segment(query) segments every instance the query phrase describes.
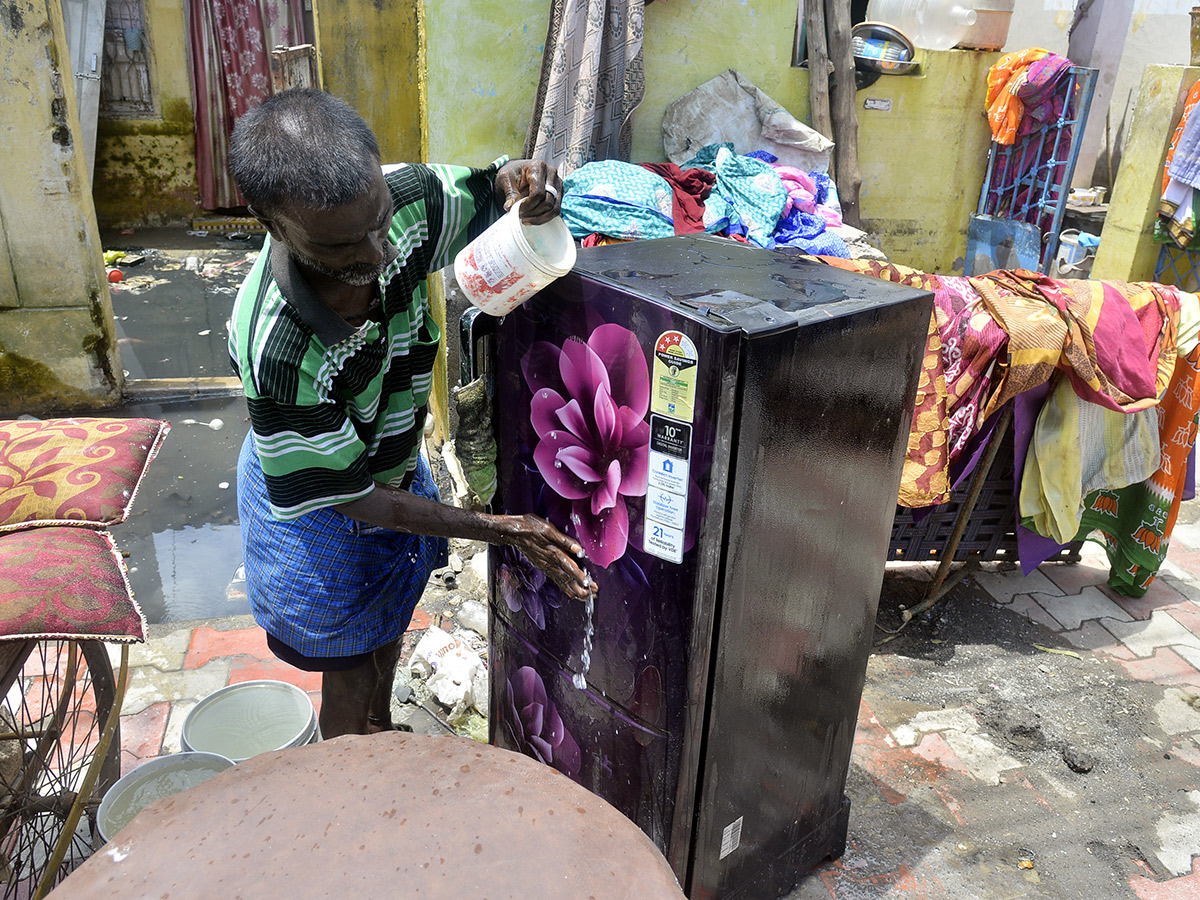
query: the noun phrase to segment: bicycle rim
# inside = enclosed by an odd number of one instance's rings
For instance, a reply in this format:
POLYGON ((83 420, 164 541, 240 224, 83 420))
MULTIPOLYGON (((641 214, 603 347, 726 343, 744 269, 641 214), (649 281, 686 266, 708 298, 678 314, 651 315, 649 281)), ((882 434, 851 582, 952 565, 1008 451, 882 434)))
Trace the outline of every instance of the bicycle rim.
MULTIPOLYGON (((96 658, 97 645, 85 652, 82 644, 65 641, 43 641, 36 643, 0 706, 0 885, 5 899, 32 897, 46 872, 47 866, 95 752, 109 707, 97 710, 97 694, 102 702, 112 675, 106 660, 96 658), (89 657, 97 663, 89 666, 89 657)), ((92 791, 61 866, 53 876, 55 884, 86 859, 97 842, 95 812, 107 784, 100 783, 92 791)))

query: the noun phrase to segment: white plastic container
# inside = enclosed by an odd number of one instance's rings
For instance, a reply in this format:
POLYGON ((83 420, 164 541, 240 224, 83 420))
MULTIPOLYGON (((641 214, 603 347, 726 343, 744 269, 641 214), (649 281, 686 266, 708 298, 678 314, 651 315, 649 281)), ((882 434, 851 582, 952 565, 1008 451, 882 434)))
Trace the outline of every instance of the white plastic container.
POLYGON ((226 686, 200 701, 186 716, 182 729, 181 744, 184 751, 204 751, 219 754, 238 763, 261 753, 303 746, 319 739, 315 710, 309 696, 297 686, 282 681, 258 680, 226 686))
POLYGON ((1059 233, 1059 245, 1051 273, 1052 277, 1070 279, 1086 279, 1090 274, 1095 255, 1093 251, 1083 245, 1080 240, 1080 230, 1070 229, 1059 233))
POLYGON ((867 19, 892 25, 904 33, 917 47, 932 50, 948 50, 957 45, 967 34, 976 21, 977 17, 974 9, 956 0, 870 0, 867 9, 867 19))
POLYGON ((234 762, 226 757, 206 752, 185 752, 154 759, 140 765, 119 779, 107 792, 101 802, 97 814, 97 827, 101 837, 107 843, 144 808, 155 801, 184 791, 233 766, 234 762))
POLYGON ((456 255, 454 267, 457 282, 471 303, 486 313, 495 316, 505 316, 553 281, 569 272, 576 260, 576 248, 569 229, 559 216, 542 225, 528 225, 519 220, 519 201, 500 219, 456 255))
POLYGON ((1016 0, 963 0, 970 3, 976 14, 976 21, 957 45, 962 48, 982 50, 1001 50, 1007 42, 1012 17, 1016 0))

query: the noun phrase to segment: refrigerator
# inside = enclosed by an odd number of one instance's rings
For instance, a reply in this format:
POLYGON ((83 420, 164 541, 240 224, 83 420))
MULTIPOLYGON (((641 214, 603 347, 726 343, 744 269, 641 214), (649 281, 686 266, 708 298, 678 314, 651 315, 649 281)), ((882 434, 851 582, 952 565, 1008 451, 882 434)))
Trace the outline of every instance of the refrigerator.
POLYGON ((847 272, 788 251, 761 249, 707 234, 585 248, 572 271, 500 321, 479 316, 463 346, 489 369, 498 453, 498 485, 493 512, 541 515, 581 541, 599 591, 594 605, 568 599, 517 552, 493 546, 489 558, 490 737, 494 744, 537 758, 607 800, 641 828, 662 851, 691 899, 780 897, 819 861, 843 853, 850 810, 844 790, 932 300, 930 294, 847 272))

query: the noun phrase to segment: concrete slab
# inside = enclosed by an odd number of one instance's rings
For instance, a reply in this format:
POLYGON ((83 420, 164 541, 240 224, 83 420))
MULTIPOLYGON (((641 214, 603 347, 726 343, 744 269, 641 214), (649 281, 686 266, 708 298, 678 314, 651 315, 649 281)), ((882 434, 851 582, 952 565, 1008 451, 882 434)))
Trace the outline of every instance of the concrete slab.
POLYGON ((979 572, 970 577, 973 581, 999 603, 1010 603, 1015 595, 1038 593, 1054 596, 1062 595, 1063 591, 1048 577, 1039 568, 1025 577, 1017 567, 1010 570, 991 572, 979 572))
POLYGON ((1138 656, 1151 656, 1158 647, 1192 648, 1200 651, 1200 636, 1194 634, 1165 612, 1155 611, 1148 620, 1127 622, 1110 619, 1103 620, 1101 624, 1118 638, 1138 656))
POLYGON ((1079 629, 1084 621, 1108 618, 1120 621, 1132 621, 1131 616, 1107 596, 1095 586, 1082 588, 1079 593, 1056 596, 1035 593, 1032 598, 1066 629, 1072 631, 1079 629))

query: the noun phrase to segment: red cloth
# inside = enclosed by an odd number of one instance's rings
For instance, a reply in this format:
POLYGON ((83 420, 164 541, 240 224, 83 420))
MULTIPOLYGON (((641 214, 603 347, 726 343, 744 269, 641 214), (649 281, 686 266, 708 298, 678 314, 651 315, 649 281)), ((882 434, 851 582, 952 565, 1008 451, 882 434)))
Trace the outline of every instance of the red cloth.
POLYGON ((704 201, 708 196, 715 181, 715 174, 702 169, 681 169, 677 164, 667 163, 665 164, 642 164, 643 167, 661 176, 670 183, 673 194, 673 221, 676 235, 704 232, 704 201))

